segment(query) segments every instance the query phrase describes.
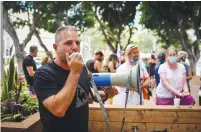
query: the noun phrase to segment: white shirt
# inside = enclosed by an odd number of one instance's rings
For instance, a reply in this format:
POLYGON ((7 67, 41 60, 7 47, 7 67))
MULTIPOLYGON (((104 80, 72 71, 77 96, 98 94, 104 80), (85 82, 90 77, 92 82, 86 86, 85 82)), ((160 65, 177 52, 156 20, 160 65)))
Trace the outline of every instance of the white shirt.
MULTIPOLYGON (((177 63, 177 69, 174 70, 170 69, 167 63, 162 64, 159 68, 158 72, 159 74, 161 73, 165 73, 167 77, 168 81, 172 87, 176 89, 176 90, 181 92, 184 86, 183 77, 183 75, 186 71, 185 67, 184 66, 184 65, 177 63)), ((175 97, 175 94, 173 92, 169 90, 165 87, 164 86, 161 80, 160 81, 160 82, 156 89, 156 96, 160 98, 171 98, 175 97)))
MULTIPOLYGON (((116 105, 125 105, 126 93, 125 93, 126 91, 126 87, 117 87, 117 89, 119 93, 119 94, 113 97, 113 104, 116 105)), ((128 100, 128 104, 139 105, 140 103, 140 96, 137 92, 129 91, 128 100)), ((119 66, 116 71, 117 73, 128 72, 129 72, 129 70, 134 66, 132 65, 127 62, 125 62, 125 63, 119 66)), ((149 75, 147 71, 143 62, 141 61, 139 61, 141 72, 142 70, 143 76, 148 77, 149 77, 149 75)), ((142 97, 142 102, 144 101, 143 98, 143 94, 142 97)))

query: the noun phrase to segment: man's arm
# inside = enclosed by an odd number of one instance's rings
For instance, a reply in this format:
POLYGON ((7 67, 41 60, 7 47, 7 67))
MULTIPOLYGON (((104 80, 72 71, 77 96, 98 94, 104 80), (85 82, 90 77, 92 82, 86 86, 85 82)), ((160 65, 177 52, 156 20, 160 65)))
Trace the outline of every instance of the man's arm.
POLYGON ((110 72, 114 72, 112 73, 116 72, 116 69, 114 69, 114 65, 113 62, 109 62, 108 67, 110 70, 110 72))
MULTIPOLYGON (((105 99, 104 98, 106 95, 107 93, 108 97, 108 98, 112 98, 116 95, 118 94, 118 90, 114 87, 112 88, 108 88, 104 90, 106 91, 98 91, 101 97, 101 99, 105 99)), ((91 87, 91 90, 93 94, 93 96, 97 96, 96 95, 93 89, 91 87)), ((89 94, 88 98, 90 99, 88 100, 92 100, 92 98, 90 94, 89 94)))
POLYGON ((34 69, 33 71, 33 66, 27 66, 26 68, 28 72, 29 76, 33 77, 35 73, 34 69))
POLYGON ((76 73, 70 72, 70 73, 63 88, 55 95, 51 96, 50 97, 43 101, 44 106, 52 113, 56 116, 61 117, 62 117, 66 114, 65 113, 72 102, 72 101, 74 97, 77 86, 79 79, 80 75, 76 73))
POLYGON ((179 96, 183 96, 183 94, 181 93, 171 86, 172 85, 168 82, 167 75, 164 73, 160 73, 159 76, 160 74, 160 78, 164 87, 168 89, 174 93, 179 96))
POLYGON ((73 100, 77 87, 80 76, 80 74, 84 65, 83 59, 79 53, 75 53, 71 58, 72 58, 70 61, 68 54, 66 55, 68 63, 69 66, 71 71, 69 75, 63 88, 55 95, 53 95, 49 97, 43 101, 44 106, 52 113, 56 116, 61 117, 63 117, 68 109, 73 100))
POLYGON ((142 68, 143 76, 145 79, 146 80, 142 83, 142 87, 148 87, 150 83, 150 78, 147 70, 144 64, 144 63, 141 64, 142 68))
POLYGON ((142 83, 142 87, 148 87, 150 83, 150 77, 149 76, 145 78, 145 82, 142 83))
POLYGON ((98 72, 99 73, 104 71, 102 70, 100 62, 96 60, 94 64, 94 70, 95 68, 98 72))

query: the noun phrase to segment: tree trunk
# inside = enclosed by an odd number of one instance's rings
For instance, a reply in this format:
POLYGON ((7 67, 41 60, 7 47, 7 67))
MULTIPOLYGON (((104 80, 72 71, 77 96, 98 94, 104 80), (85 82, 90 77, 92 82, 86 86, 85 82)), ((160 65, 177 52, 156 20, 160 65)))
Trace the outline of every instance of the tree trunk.
POLYGON ((197 60, 194 53, 192 49, 192 46, 190 44, 190 40, 189 42, 188 36, 186 32, 186 30, 183 24, 183 20, 182 17, 178 16, 177 22, 178 24, 178 28, 176 29, 179 39, 180 42, 184 51, 186 51, 188 54, 191 65, 192 70, 196 69, 195 68, 194 66, 196 65, 196 60, 197 60))
POLYGON ((115 53, 117 52, 118 42, 120 45, 120 49, 121 47, 121 36, 123 27, 121 26, 119 29, 119 31, 117 37, 118 41, 117 39, 116 44, 115 52, 112 53, 115 53))
POLYGON ((129 27, 129 36, 127 44, 128 46, 130 43, 133 32, 132 31, 132 27, 131 26, 127 26, 129 27))
POLYGON ((47 48, 42 41, 38 33, 38 31, 35 31, 35 34, 39 42, 41 47, 43 47, 43 48, 45 51, 47 56, 51 58, 52 61, 53 59, 52 53, 47 49, 47 48))
POLYGON ((23 69, 22 64, 25 54, 24 48, 31 39, 31 38, 33 35, 35 28, 35 19, 33 16, 33 23, 30 27, 30 31, 27 35, 27 36, 22 43, 23 44, 20 44, 19 39, 13 26, 12 25, 10 20, 9 17, 8 11, 3 8, 3 18, 4 16, 3 23, 3 27, 10 36, 12 38, 15 49, 15 55, 17 63, 17 68, 18 74, 23 74, 23 69))
MULTIPOLYGON (((101 21, 98 17, 97 13, 96 15, 97 9, 97 7, 94 12, 95 19, 97 20, 100 26, 102 33, 103 34, 108 45, 110 49, 113 53, 117 50, 116 49, 112 44, 112 43, 109 39, 109 35, 108 37, 105 31, 105 28, 103 27, 105 27, 101 21)), ((109 32, 108 30, 109 34, 113 35, 112 34, 111 32, 110 34, 110 30, 109 32)))
POLYGON ((197 38, 193 44, 193 48, 194 54, 192 61, 192 67, 194 74, 196 71, 195 72, 196 69, 197 61, 199 60, 200 56, 200 48, 199 50, 200 39, 199 30, 197 29, 195 29, 195 34, 197 38))
POLYGON ((99 19, 96 17, 98 22, 99 22, 101 30, 103 34, 108 45, 112 52, 115 52, 116 49, 115 48, 112 44, 112 43, 109 39, 109 38, 106 33, 104 28, 101 23, 99 19))
POLYGON ((19 44, 19 43, 17 44, 20 46, 16 46, 15 49, 15 55, 16 59, 15 57, 17 64, 17 71, 19 75, 23 75, 24 74, 23 69, 23 64, 22 66, 23 60, 25 56, 24 46, 19 44))
MULTIPOLYGON (((181 43, 183 50, 187 52, 188 53, 188 57, 190 58, 188 58, 190 62, 192 71, 195 73, 196 71, 195 72, 196 68, 196 65, 199 58, 196 56, 198 56, 199 48, 196 49, 196 52, 194 47, 194 50, 192 46, 191 46, 192 44, 189 43, 188 37, 186 31, 183 27, 181 23, 180 22, 179 28, 180 26, 180 31, 178 28, 177 31, 178 35, 180 43, 181 43)), ((195 45, 195 47, 199 47, 199 43, 197 46, 197 43, 196 42, 197 40, 193 43, 196 43, 195 45)))
POLYGON ((200 51, 199 46, 201 38, 200 35, 201 37, 199 29, 196 29, 195 32, 195 36, 196 34, 197 39, 193 44, 194 53, 197 59, 198 61, 200 57, 200 51))
MULTIPOLYGON (((0 75, 1 73, 0 78, 0 83, 3 84, 4 80, 4 71, 5 73, 4 66, 4 61, 3 57, 4 53, 4 49, 3 34, 3 25, 1 21, 0 26, 0 35, 1 33, 0 40, 1 44, 0 55, 0 60, 1 58, 0 62, 1 68, 0 67, 1 72, 0 75)), ((3 18, 3 3, 1 0, 0 5, 0 17, 2 21, 3 18)))

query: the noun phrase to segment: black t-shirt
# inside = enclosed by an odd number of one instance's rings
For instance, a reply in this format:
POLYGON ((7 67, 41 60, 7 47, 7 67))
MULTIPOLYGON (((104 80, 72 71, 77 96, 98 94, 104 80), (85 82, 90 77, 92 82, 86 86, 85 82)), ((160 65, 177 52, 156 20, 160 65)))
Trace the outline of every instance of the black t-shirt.
POLYGON ((36 71, 37 69, 35 61, 34 61, 32 56, 29 55, 25 57, 23 61, 23 69, 27 83, 32 86, 33 84, 33 77, 30 76, 26 68, 28 66, 33 66, 33 70, 36 71))
POLYGON ((55 116, 45 108, 42 102, 49 97, 58 93, 63 87, 70 72, 69 70, 65 70, 57 65, 56 65, 54 61, 53 61, 48 64, 41 67, 36 71, 34 78, 34 86, 38 97, 39 105, 39 109, 41 121, 43 125, 43 128, 44 132, 88 132, 88 114, 89 110, 88 105, 88 95, 90 86, 89 81, 87 77, 87 72, 86 68, 83 68, 83 70, 81 74, 76 92, 73 100, 64 117, 57 117, 55 116))
POLYGON ((98 73, 98 70, 94 69, 94 66, 95 60, 93 59, 89 60, 86 62, 86 65, 88 69, 91 73, 98 73))

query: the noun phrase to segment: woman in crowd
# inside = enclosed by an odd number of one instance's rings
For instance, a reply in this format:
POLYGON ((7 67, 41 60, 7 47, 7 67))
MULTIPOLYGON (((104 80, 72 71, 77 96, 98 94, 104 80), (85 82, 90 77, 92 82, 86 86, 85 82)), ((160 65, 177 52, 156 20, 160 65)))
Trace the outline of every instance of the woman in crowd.
POLYGON ((118 60, 117 55, 113 53, 113 54, 110 55, 108 59, 108 66, 107 64, 108 68, 108 72, 112 72, 112 73, 116 72, 116 70, 118 66, 118 60))
POLYGON ((51 61, 49 57, 44 57, 41 63, 43 65, 47 64, 51 61))
POLYGON ((148 72, 150 77, 154 76, 154 70, 156 63, 156 59, 154 55, 151 55, 151 59, 150 57, 149 62, 148 72))
POLYGON ((158 70, 161 65, 165 62, 165 57, 166 59, 165 54, 166 53, 161 52, 163 53, 159 53, 157 57, 157 62, 158 62, 156 66, 155 67, 154 72, 154 76, 156 81, 156 85, 157 87, 160 81, 160 77, 158 73, 158 70))
MULTIPOLYGON (((113 53, 109 56, 108 61, 107 66, 106 66, 108 70, 108 72, 115 73, 117 68, 119 64, 118 62, 118 58, 116 54, 113 53)), ((113 102, 113 98, 109 98, 106 103, 112 104, 113 102)))
POLYGON ((159 73, 161 81, 160 82, 156 89, 156 104, 159 105, 173 105, 174 103, 173 99, 176 97, 181 99, 180 102, 181 105, 193 105, 195 102, 188 89, 186 78, 186 71, 184 65, 177 63, 177 54, 178 56, 177 50, 173 47, 169 47, 166 53, 166 57, 167 61, 159 67, 158 73, 159 73))
POLYGON ((178 62, 184 65, 186 72, 187 85, 188 87, 189 92, 191 92, 190 87, 190 83, 189 83, 192 78, 192 71, 190 67, 186 64, 185 63, 185 59, 181 57, 181 58, 178 59, 178 62))

